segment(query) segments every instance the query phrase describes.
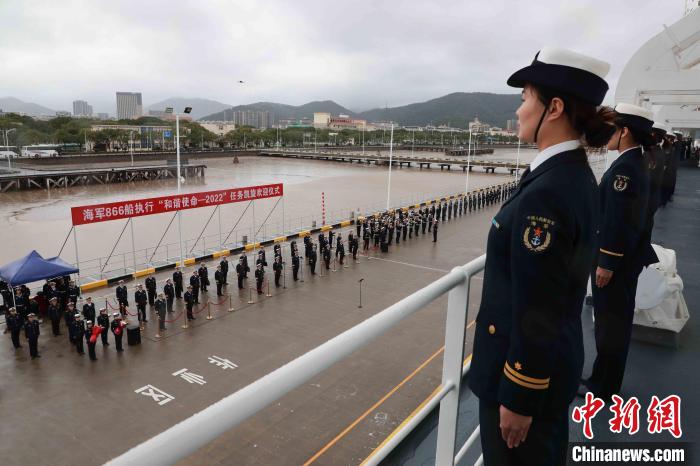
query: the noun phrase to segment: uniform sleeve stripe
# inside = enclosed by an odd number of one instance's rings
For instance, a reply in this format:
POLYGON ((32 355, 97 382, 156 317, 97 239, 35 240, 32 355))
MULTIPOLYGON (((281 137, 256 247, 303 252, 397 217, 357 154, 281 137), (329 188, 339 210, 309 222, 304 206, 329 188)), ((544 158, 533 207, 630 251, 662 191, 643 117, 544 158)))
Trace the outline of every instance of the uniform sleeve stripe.
POLYGON ((549 386, 549 384, 543 385, 532 384, 530 383, 524 382, 510 374, 506 369, 504 369, 504 373, 510 380, 519 385, 528 388, 532 389, 539 390, 547 389, 549 386))
POLYGON ((549 385, 550 378, 542 379, 534 378, 523 375, 519 373, 512 368, 506 360, 504 370, 508 372, 513 376, 525 382, 528 382, 534 384, 543 385, 549 385))
POLYGON ((621 253, 617 253, 601 248, 600 248, 600 252, 614 256, 618 257, 622 257, 625 255, 621 253))

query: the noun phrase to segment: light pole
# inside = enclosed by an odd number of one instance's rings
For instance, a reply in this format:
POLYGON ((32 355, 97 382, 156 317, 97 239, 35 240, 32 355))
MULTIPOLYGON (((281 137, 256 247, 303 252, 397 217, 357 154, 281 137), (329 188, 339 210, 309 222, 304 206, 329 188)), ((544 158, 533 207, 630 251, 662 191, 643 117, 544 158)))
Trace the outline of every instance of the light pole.
MULTIPOLYGON (((181 171, 179 135, 179 114, 176 112, 176 152, 177 174, 177 193, 180 194, 181 190, 181 171)), ((179 245, 180 255, 180 267, 184 268, 184 252, 182 236, 181 215, 181 210, 177 210, 178 218, 179 245)), ((189 114, 193 108, 185 106, 184 113, 189 114)), ((173 107, 167 107, 164 113, 173 113, 173 107)))
POLYGON ((132 168, 134 166, 133 149, 133 130, 131 130, 130 133, 130 150, 131 164, 132 168))
MULTIPOLYGON (((3 130, 4 132, 5 146, 7 150, 8 154, 8 169, 11 169, 11 155, 8 153, 11 152, 9 148, 9 133, 13 131, 16 131, 16 128, 13 128, 9 129, 3 130)), ((19 151, 19 147, 18 145, 18 149, 19 151)))
POLYGON ((393 161, 392 162, 393 156, 393 140, 394 126, 392 122, 391 129, 390 139, 389 162, 388 187, 387 188, 387 201, 386 210, 390 210, 390 199, 391 181, 391 177, 393 161))

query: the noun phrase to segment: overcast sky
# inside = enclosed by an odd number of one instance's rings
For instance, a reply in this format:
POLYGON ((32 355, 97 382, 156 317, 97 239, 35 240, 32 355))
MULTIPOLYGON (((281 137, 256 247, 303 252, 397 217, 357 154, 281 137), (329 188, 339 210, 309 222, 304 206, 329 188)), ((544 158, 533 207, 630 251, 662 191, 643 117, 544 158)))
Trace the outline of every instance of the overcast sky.
POLYGON ((331 99, 353 110, 402 105, 422 101, 459 91, 515 92, 504 84, 510 72, 530 62, 541 45, 567 47, 612 62, 609 99, 613 96, 617 79, 629 57, 647 40, 682 17, 685 0, 547 0, 417 1, 379 0, 346 2, 271 0, 244 1, 234 0, 118 0, 0 0, 0 96, 12 96, 59 110, 72 110, 72 100, 87 99, 97 111, 115 112, 115 91, 141 91, 146 106, 172 96, 203 97, 235 105, 265 100, 296 105, 310 101, 331 99))

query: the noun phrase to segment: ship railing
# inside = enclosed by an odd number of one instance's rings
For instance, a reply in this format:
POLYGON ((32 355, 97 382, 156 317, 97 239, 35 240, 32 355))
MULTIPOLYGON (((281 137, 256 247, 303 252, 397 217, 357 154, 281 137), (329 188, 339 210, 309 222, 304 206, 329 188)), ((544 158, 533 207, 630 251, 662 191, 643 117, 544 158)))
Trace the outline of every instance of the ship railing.
POLYGON ((435 465, 454 465, 477 440, 478 427, 455 455, 460 388, 464 375, 469 371, 470 361, 465 365, 463 361, 471 279, 484 269, 487 256, 483 255, 462 266, 456 267, 444 276, 346 331, 243 388, 113 459, 107 464, 112 466, 141 464, 156 465, 173 464, 187 457, 287 394, 308 382, 313 378, 398 325, 412 315, 447 293, 448 297, 441 386, 439 390, 419 412, 366 460, 365 464, 375 465, 387 456, 399 442, 418 425, 433 408, 439 407, 439 416, 435 465))

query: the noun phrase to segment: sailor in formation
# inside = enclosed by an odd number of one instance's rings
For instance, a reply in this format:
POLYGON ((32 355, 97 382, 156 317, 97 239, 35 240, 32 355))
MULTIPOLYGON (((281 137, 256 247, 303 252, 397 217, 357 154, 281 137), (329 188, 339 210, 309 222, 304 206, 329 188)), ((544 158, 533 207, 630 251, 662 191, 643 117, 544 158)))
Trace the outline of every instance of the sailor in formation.
POLYGON ((631 335, 634 312, 637 280, 643 267, 659 261, 651 245, 651 233, 649 221, 650 180, 648 160, 644 155, 642 146, 650 147, 652 143, 653 111, 633 105, 623 103, 616 105, 612 119, 616 130, 607 145, 608 149, 618 151, 620 155, 610 166, 600 181, 600 226, 597 240, 598 249, 591 276, 595 321, 595 334, 597 354, 590 377, 582 382, 598 397, 609 401, 612 395, 620 392, 631 335))
MULTIPOLYGON (((568 50, 546 47, 539 51, 532 63, 514 73, 507 81, 510 86, 522 88, 522 103, 517 111, 520 140, 536 144, 540 151, 522 177, 518 186, 493 219, 489 232, 481 303, 476 322, 472 364, 469 376, 469 386, 479 399, 479 415, 482 449, 485 465, 563 465, 566 461, 568 438, 568 408, 577 391, 583 365, 581 312, 594 252, 598 205, 596 181, 581 142, 591 147, 603 147, 612 133, 604 111, 597 110, 608 89, 605 77, 609 69, 608 63, 568 50)), ((490 199, 479 198, 477 205, 490 199)))

